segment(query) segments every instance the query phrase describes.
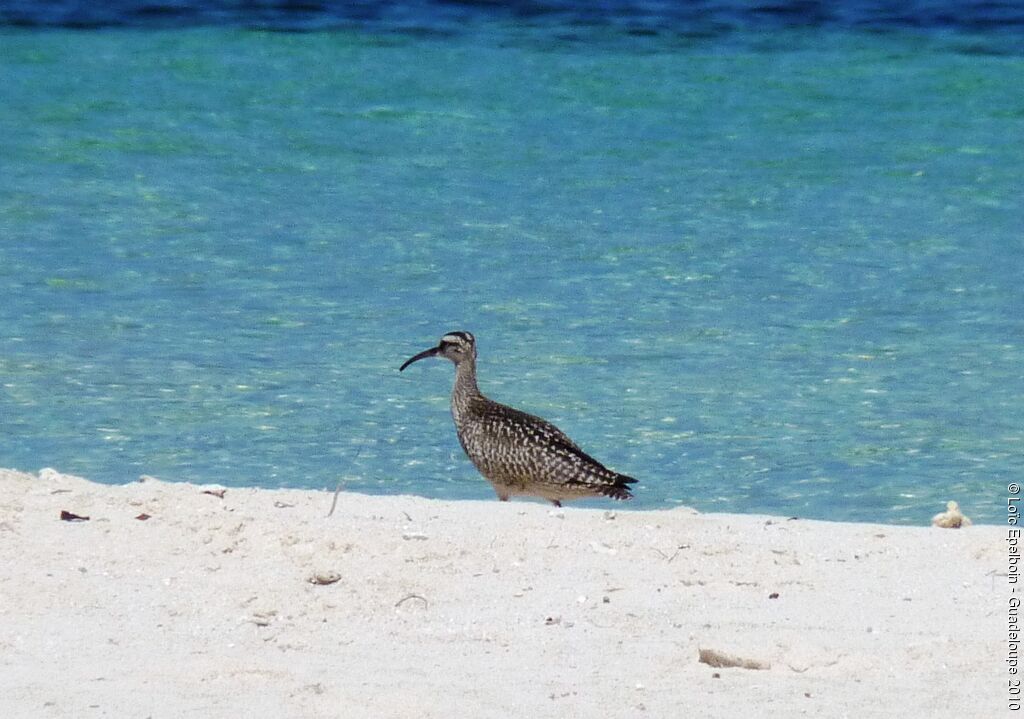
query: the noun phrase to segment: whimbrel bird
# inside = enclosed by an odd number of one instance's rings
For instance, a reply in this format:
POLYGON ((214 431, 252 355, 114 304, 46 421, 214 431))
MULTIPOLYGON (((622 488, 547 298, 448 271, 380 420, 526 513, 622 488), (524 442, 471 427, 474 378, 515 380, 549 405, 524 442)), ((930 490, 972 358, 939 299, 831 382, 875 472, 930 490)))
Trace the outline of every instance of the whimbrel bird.
POLYGON ((419 353, 402 364, 400 371, 419 360, 436 356, 447 358, 455 364, 456 374, 451 400, 451 408, 459 440, 465 452, 479 471, 494 487, 499 499, 504 502, 514 495, 531 495, 541 497, 560 507, 563 500, 602 495, 622 500, 632 497, 628 485, 637 480, 608 469, 583 451, 559 429, 545 420, 488 399, 478 389, 476 378, 476 348, 474 335, 462 330, 445 334, 437 346, 419 353))

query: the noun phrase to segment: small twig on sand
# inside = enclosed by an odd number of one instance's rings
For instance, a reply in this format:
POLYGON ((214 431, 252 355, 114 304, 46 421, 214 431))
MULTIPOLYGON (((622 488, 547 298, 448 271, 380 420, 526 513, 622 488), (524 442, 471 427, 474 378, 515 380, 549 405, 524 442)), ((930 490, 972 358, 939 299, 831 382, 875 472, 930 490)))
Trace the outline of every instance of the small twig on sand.
POLYGON ((684 544, 677 546, 675 551, 670 555, 660 549, 656 547, 651 548, 660 555, 664 559, 669 563, 670 563, 677 557, 681 550, 685 549, 689 547, 689 545, 684 544))
POLYGON ((331 517, 336 507, 338 496, 341 490, 344 479, 342 477, 339 481, 336 487, 333 497, 332 503, 329 511, 326 517, 331 517))
POLYGON ((397 608, 401 606, 405 602, 412 599, 417 599, 423 602, 425 608, 430 605, 426 598, 422 596, 417 594, 412 593, 407 595, 398 601, 394 606, 397 608))
POLYGON ((73 522, 78 522, 89 521, 90 517, 73 513, 66 510, 62 510, 59 516, 62 521, 73 522))
MULTIPOLYGON (((331 517, 335 510, 339 495, 344 481, 344 477, 339 479, 339 480, 334 493, 331 506, 329 511, 326 517, 331 517)), ((358 458, 362 451, 363 445, 359 445, 357 451, 352 460, 353 462, 358 458)))
POLYGON ((707 649, 699 648, 699 662, 717 668, 723 668, 736 667, 754 670, 765 670, 770 669, 770 663, 760 660, 743 658, 713 649, 707 649))

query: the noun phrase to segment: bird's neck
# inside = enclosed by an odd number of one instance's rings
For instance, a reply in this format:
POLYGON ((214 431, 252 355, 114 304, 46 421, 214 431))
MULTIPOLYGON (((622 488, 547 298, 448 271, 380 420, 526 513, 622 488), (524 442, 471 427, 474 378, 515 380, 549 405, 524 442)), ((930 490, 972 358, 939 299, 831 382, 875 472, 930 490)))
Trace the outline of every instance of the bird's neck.
POLYGON ((451 401, 453 414, 457 420, 464 414, 472 400, 481 396, 476 379, 475 359, 469 357, 456 365, 456 376, 451 401))

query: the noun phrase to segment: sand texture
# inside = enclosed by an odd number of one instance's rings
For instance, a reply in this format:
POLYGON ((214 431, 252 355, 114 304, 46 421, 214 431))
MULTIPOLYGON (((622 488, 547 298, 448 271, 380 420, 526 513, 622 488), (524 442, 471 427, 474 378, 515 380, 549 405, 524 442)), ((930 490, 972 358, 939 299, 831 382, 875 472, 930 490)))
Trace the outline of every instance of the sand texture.
POLYGON ((447 502, 404 496, 341 494, 331 517, 332 492, 228 488, 221 496, 197 485, 153 480, 110 487, 46 469, 36 475, 0 469, 0 717, 364 717, 441 718, 482 717, 985 717, 1005 714, 1005 528, 977 525, 960 529, 831 523, 749 515, 704 515, 688 509, 638 512, 609 502, 608 511, 519 502, 447 502), (61 520, 62 510, 88 521, 61 520))

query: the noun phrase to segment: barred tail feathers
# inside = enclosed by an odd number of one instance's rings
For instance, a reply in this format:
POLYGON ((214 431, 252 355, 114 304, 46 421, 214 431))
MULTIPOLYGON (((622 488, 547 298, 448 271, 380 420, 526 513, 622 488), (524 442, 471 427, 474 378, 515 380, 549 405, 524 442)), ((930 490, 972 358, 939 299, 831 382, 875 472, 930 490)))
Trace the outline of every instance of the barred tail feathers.
POLYGON ((626 475, 616 473, 612 482, 604 486, 599 490, 602 495, 619 500, 627 500, 633 497, 632 490, 627 486, 637 482, 637 480, 626 475))

